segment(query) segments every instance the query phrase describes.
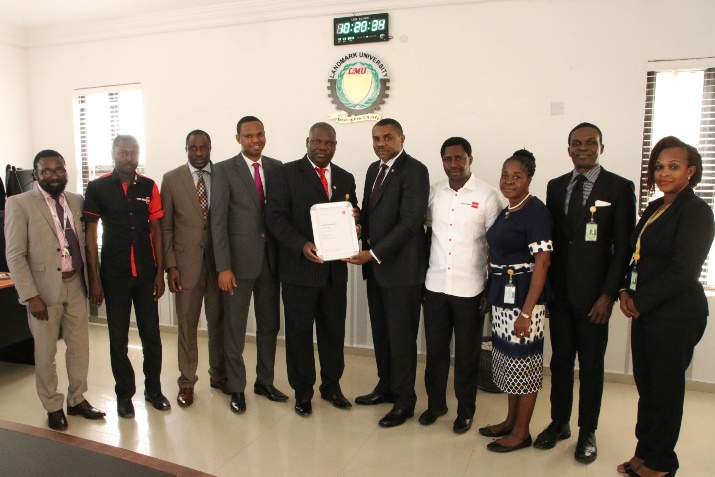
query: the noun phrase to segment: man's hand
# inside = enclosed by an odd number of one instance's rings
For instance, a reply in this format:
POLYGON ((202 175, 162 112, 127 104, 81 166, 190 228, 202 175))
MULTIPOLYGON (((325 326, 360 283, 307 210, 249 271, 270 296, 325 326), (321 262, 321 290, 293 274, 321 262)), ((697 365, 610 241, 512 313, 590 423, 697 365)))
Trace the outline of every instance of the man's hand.
POLYGON ((360 215, 360 210, 356 207, 355 206, 352 210, 352 215, 356 223, 359 221, 360 215))
POLYGON ((624 315, 629 318, 639 318, 640 314, 636 309, 632 298, 630 294, 625 290, 621 291, 619 296, 620 302, 620 308, 624 315))
POLYGON ((167 280, 169 287, 170 291, 174 293, 183 291, 182 290, 180 273, 176 267, 170 267, 167 272, 167 280))
POLYGON ((30 312, 36 319, 46 321, 48 320, 48 315, 47 308, 45 303, 39 295, 33 297, 28 300, 28 308, 30 312))
POLYGON ((356 265, 361 265, 369 262, 373 260, 372 254, 368 250, 364 250, 355 255, 342 261, 356 265))
POLYGON ((104 298, 103 288, 101 284, 98 280, 96 281, 90 280, 90 288, 89 292, 90 302, 93 306, 99 307, 102 305, 104 298))
POLYGON ((303 248, 303 254, 309 261, 321 264, 325 262, 317 256, 317 248, 312 242, 307 242, 303 248))
POLYGON ((154 301, 158 301, 165 292, 165 284, 162 270, 157 270, 157 272, 154 281, 153 287, 153 291, 154 301))
POLYGON ((588 315, 590 317, 590 321, 594 324, 600 325, 607 324, 611 316, 614 302, 612 298, 606 295, 601 295, 593 305, 588 315))
POLYGON ((237 286, 236 280, 234 275, 231 269, 227 269, 219 272, 218 277, 218 283, 219 287, 222 291, 227 292, 231 295, 233 295, 233 291, 237 286))

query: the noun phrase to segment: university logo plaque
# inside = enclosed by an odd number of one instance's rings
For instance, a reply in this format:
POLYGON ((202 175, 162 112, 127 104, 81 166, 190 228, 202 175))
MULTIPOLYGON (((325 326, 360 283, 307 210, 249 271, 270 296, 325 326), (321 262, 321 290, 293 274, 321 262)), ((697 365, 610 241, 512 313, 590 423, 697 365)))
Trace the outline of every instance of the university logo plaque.
POLYGON ((331 119, 335 119, 337 123, 349 123, 372 120, 377 121, 381 120, 381 115, 376 113, 389 95, 389 75, 387 69, 382 61, 374 55, 364 52, 354 52, 343 56, 332 67, 328 80, 328 96, 332 98, 332 102, 340 112, 329 115, 331 119))

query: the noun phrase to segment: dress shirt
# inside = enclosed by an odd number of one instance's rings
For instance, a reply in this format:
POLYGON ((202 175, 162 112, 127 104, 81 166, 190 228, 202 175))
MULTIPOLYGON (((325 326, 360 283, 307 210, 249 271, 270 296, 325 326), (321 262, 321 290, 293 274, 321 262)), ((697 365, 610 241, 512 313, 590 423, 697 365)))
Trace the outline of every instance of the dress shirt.
POLYGON ((488 246, 486 238, 486 232, 496 220, 503 207, 500 194, 492 187, 472 174, 464 186, 457 191, 451 190, 448 180, 444 180, 431 186, 425 224, 432 229, 431 249, 425 285, 429 291, 461 297, 475 297, 484 290, 487 278, 488 258, 488 246))
MULTIPOLYGON (((582 206, 585 204, 601 171, 601 165, 597 165, 583 174, 587 178, 583 183, 583 191, 582 206)), ((574 170, 566 190, 565 207, 565 212, 568 216, 568 210, 571 194, 576 182, 576 178, 580 173, 574 170)))
POLYGON ((258 163, 260 165, 259 170, 262 184, 264 192, 264 197, 267 197, 267 189, 264 170, 262 163, 262 156, 256 161, 252 161, 242 154, 241 154, 245 161, 248 167, 252 177, 255 182, 255 170, 253 166, 254 163, 258 163))
MULTIPOLYGON (((38 187, 44 198, 50 210, 54 223, 55 232, 62 249, 69 247, 65 234, 65 224, 60 223, 56 210, 56 203, 54 198, 41 187, 38 187)), ((63 192, 59 197, 59 202, 64 211, 65 222, 69 224, 78 237, 77 230, 74 224, 74 218, 63 192)), ((61 257, 61 272, 67 272, 74 270, 72 257, 63 253, 61 257)))
MULTIPOLYGON (((329 195, 328 198, 330 199, 332 195, 332 186, 330 162, 324 169, 325 169, 325 176, 328 186, 329 195)), ((321 166, 317 166, 308 156, 309 163, 310 162, 314 169, 321 166)), ((319 175, 318 171, 315 171, 317 176, 320 176, 319 175)))
MULTIPOLYGON (((212 163, 210 162, 202 169, 204 173, 203 176, 208 201, 208 205, 210 209, 210 201, 211 193, 210 195, 211 185, 212 167, 212 163)), ((199 178, 197 172, 199 169, 191 165, 191 163, 187 163, 190 170, 195 187, 196 186, 199 178)))

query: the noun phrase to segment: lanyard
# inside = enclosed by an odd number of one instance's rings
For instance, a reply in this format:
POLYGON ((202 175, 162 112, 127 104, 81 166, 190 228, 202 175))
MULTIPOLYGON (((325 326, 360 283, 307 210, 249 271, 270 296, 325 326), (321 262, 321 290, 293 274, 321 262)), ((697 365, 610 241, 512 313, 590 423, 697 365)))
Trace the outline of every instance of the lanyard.
POLYGON ((671 204, 665 205, 665 204, 660 206, 656 212, 649 218, 641 230, 638 237, 633 255, 633 260, 636 264, 640 259, 640 254, 641 238, 646 228, 664 213, 671 204))

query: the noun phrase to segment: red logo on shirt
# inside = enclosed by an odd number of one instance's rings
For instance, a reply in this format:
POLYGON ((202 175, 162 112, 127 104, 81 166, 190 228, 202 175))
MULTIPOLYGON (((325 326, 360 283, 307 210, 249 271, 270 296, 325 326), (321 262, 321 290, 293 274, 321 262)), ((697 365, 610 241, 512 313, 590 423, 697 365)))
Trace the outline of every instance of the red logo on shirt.
POLYGON ((472 202, 471 204, 471 208, 478 208, 479 204, 478 202, 472 202))
POLYGON ((140 198, 139 200, 145 201, 147 205, 149 205, 151 200, 151 197, 148 197, 144 198, 140 198))

